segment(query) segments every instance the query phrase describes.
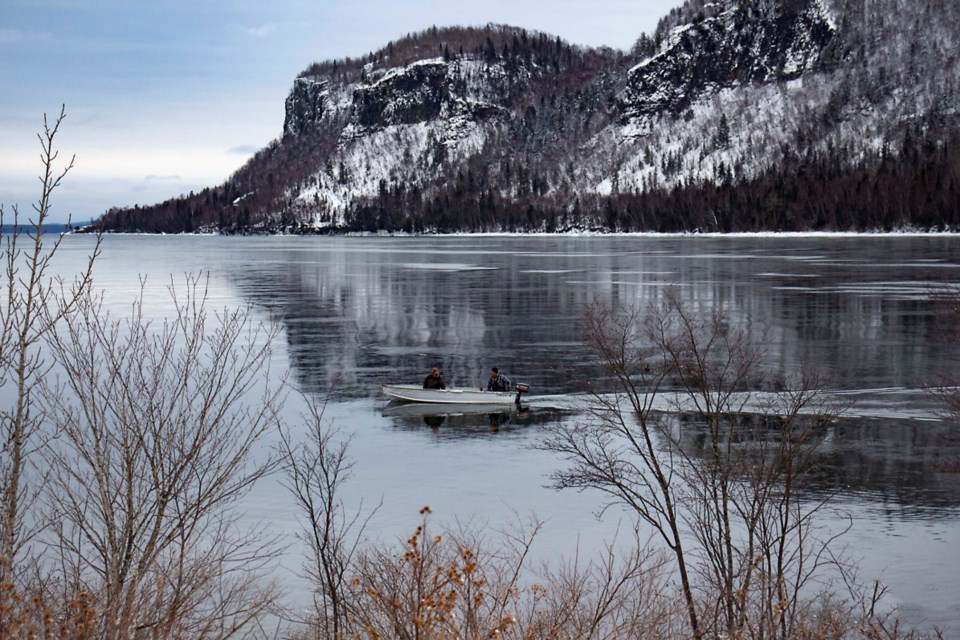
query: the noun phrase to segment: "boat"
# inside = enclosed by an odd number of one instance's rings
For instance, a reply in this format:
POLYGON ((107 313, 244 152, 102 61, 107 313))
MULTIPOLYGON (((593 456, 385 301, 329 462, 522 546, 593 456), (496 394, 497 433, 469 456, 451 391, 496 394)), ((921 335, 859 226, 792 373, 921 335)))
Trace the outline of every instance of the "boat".
POLYGON ((421 385, 405 384, 386 384, 381 387, 384 394, 394 400, 409 402, 441 404, 496 405, 506 405, 519 404, 521 395, 529 390, 529 386, 522 384, 517 384, 514 390, 501 392, 461 388, 435 389, 424 389, 421 385))

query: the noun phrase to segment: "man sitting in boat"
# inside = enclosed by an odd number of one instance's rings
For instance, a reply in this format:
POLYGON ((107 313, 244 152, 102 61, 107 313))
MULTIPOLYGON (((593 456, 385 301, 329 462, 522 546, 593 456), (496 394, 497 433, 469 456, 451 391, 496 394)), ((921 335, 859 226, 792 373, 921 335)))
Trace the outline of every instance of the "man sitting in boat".
POLYGON ((423 385, 423 389, 435 389, 442 390, 446 389, 445 383, 441 376, 439 367, 433 366, 430 373, 424 380, 423 385))
POLYGON ((498 367, 492 367, 486 388, 487 391, 512 391, 512 383, 507 377, 499 373, 498 367))

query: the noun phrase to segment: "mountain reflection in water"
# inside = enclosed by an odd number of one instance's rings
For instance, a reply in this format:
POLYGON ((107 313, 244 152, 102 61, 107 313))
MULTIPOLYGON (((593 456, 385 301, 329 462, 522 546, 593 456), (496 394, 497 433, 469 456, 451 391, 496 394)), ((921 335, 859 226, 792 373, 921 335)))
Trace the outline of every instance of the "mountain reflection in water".
POLYGON ((243 265, 228 274, 244 298, 275 313, 283 322, 297 381, 305 388, 322 393, 334 386, 340 398, 374 394, 381 382, 418 382, 433 363, 441 363, 448 385, 471 387, 481 382, 489 366, 498 366, 516 381, 519 376, 543 393, 581 392, 586 381, 609 387, 612 382, 583 350, 579 320, 585 304, 598 297, 614 304, 656 305, 664 286, 678 286, 684 300, 696 310, 723 309, 733 324, 767 335, 772 379, 781 380, 805 362, 828 374, 839 388, 923 387, 936 371, 948 370, 957 352, 939 338, 929 288, 958 277, 960 240, 953 238, 739 238, 585 238, 289 239, 261 262, 253 249, 243 265))
MULTIPOLYGON (((960 507, 960 439, 955 426, 945 422, 928 420, 906 420, 872 416, 843 417, 820 423, 816 418, 799 416, 794 431, 809 444, 812 455, 802 463, 810 470, 798 488, 812 500, 839 494, 856 495, 861 501, 900 504, 903 517, 925 517, 960 507)), ((719 427, 720 440, 739 455, 771 456, 777 448, 769 446, 781 436, 781 425, 777 416, 739 415, 736 424, 725 422, 719 427)), ((663 425, 686 454, 694 457, 713 455, 708 427, 695 416, 670 414, 658 417, 658 423, 663 425)))

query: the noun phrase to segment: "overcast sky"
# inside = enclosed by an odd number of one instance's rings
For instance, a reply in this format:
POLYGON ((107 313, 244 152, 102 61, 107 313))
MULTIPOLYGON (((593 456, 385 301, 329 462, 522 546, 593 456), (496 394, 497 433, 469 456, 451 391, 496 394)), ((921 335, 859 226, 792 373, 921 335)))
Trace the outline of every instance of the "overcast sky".
POLYGON ((652 33, 658 19, 683 0, 192 0, 0 0, 0 200, 9 215, 15 203, 25 215, 38 194, 39 146, 36 136, 46 113, 54 115, 64 103, 68 114, 57 142, 63 158, 75 155, 77 164, 54 199, 53 220, 87 220, 111 206, 146 204, 220 183, 257 150, 281 134, 285 98, 296 75, 314 61, 361 56, 397 38, 432 26, 508 24, 557 35, 572 43, 628 49, 642 33, 652 33))

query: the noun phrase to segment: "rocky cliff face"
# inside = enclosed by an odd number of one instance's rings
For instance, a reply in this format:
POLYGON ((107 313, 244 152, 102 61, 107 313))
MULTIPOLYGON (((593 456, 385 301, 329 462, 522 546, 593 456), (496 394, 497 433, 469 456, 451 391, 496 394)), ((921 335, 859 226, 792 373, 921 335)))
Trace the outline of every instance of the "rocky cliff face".
POLYGON ((722 89, 754 84, 788 81, 826 67, 832 60, 836 35, 819 0, 760 5, 746 2, 726 6, 712 5, 709 15, 700 17, 695 22, 676 27, 656 54, 630 69, 627 88, 620 100, 623 119, 654 116, 662 112, 679 113, 705 95, 714 94, 722 89))
POLYGON ((390 69, 359 85, 354 89, 350 109, 349 123, 343 134, 344 139, 354 138, 397 126, 433 123, 449 129, 458 122, 482 123, 507 112, 500 106, 473 98, 469 95, 464 66, 471 66, 469 61, 451 62, 437 59, 417 62, 401 68, 390 69))
POLYGON ((392 125, 414 124, 434 120, 440 117, 442 108, 451 102, 451 88, 448 83, 449 66, 441 60, 425 60, 400 69, 391 69, 375 82, 359 86, 354 90, 352 124, 362 132, 379 130, 392 125))
POLYGON ((283 128, 284 134, 298 135, 316 127, 322 121, 329 98, 328 85, 327 80, 308 77, 299 77, 294 80, 294 85, 285 102, 285 118, 283 128))

